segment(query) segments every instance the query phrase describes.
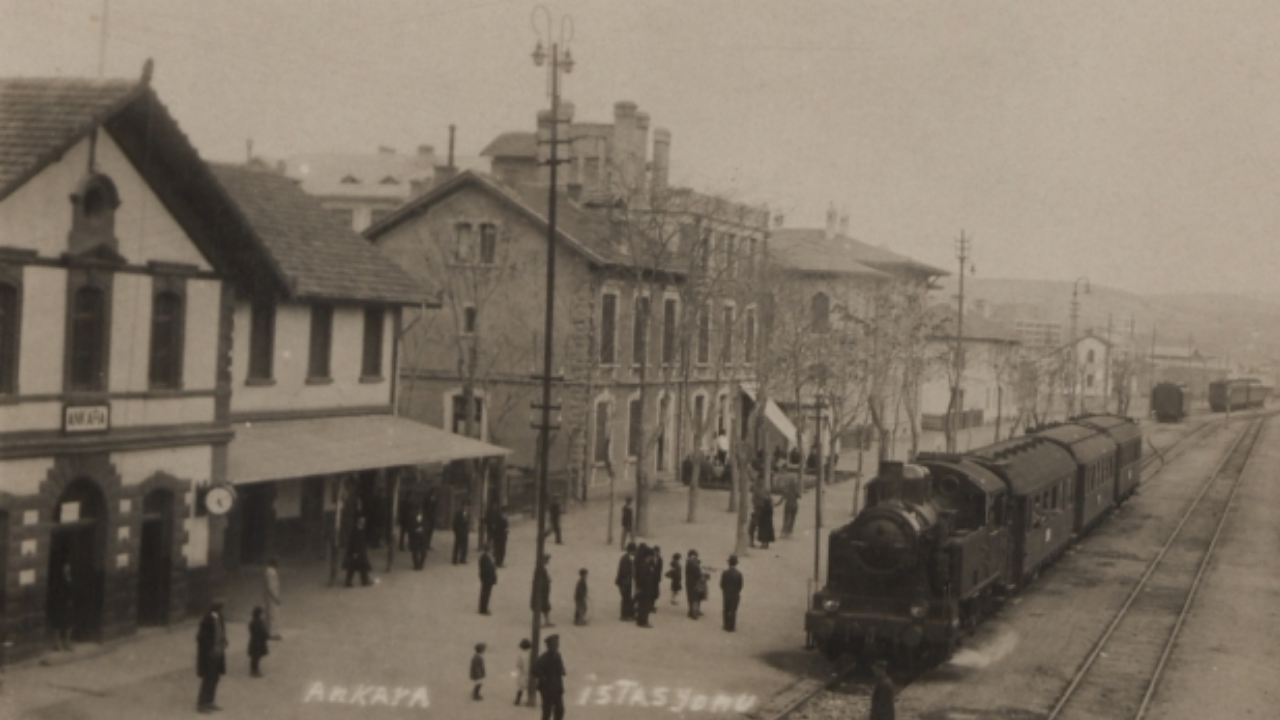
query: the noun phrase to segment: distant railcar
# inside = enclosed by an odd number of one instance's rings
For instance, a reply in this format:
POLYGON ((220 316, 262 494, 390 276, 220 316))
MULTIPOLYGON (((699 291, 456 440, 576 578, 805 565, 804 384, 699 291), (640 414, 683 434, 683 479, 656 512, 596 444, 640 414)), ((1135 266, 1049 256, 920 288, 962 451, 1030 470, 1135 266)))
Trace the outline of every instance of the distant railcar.
POLYGON ((1263 407, 1272 390, 1270 386, 1264 384, 1256 378, 1243 378, 1239 379, 1220 380, 1209 383, 1209 401, 1211 410, 1215 412, 1223 412, 1263 407))
POLYGON ((1156 421, 1164 423, 1176 423, 1184 419, 1189 412, 1189 394, 1184 387, 1170 382, 1163 382, 1156 385, 1151 392, 1151 408, 1155 415, 1156 421))

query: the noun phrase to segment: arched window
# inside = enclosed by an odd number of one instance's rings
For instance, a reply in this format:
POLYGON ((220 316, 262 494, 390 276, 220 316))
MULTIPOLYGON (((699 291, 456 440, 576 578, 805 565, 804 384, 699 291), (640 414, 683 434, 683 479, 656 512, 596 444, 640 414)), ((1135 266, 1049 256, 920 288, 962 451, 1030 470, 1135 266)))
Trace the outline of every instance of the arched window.
POLYGON ((88 391, 102 391, 106 389, 106 303, 104 290, 94 286, 82 286, 75 291, 73 298, 69 348, 69 384, 71 390, 88 391))
POLYGON ((828 296, 824 293, 819 292, 812 297, 811 302, 811 330, 814 332, 827 332, 829 328, 830 301, 828 296))
POLYGON ((149 372, 149 384, 154 389, 180 389, 182 382, 182 371, 184 324, 185 315, 183 297, 174 291, 165 291, 154 295, 153 302, 149 372))

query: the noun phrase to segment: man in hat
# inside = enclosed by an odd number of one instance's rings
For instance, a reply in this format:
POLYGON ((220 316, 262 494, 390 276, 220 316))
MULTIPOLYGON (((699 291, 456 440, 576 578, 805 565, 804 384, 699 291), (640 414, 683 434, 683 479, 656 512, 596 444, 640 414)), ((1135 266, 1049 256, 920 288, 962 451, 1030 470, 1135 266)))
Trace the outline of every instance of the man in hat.
POLYGON ((738 560, 736 554, 728 557, 728 568, 721 573, 720 586, 723 597, 723 629, 730 632, 735 631, 737 610, 743 585, 743 576, 737 568, 738 560))
POLYGON ((544 639, 547 649, 536 661, 534 671, 538 691, 541 697, 542 720, 563 720, 564 712, 563 695, 564 691, 563 678, 566 672, 559 650, 559 635, 553 634, 544 639))
POLYGON ((870 720, 895 720, 894 693, 893 684, 887 673, 887 662, 878 660, 872 667, 876 682, 872 695, 870 713, 870 720))
POLYGON ((226 671, 225 652, 228 644, 223 613, 224 602, 220 599, 214 599, 200 623, 197 635, 197 674, 201 681, 197 704, 197 710, 202 713, 210 713, 220 709, 215 703, 217 686, 221 677, 226 671))
POLYGON ((635 567, 635 559, 636 547, 635 543, 628 543, 625 552, 620 559, 615 579, 615 583, 619 590, 621 597, 621 612, 620 619, 626 621, 634 618, 634 607, 632 595, 635 567))

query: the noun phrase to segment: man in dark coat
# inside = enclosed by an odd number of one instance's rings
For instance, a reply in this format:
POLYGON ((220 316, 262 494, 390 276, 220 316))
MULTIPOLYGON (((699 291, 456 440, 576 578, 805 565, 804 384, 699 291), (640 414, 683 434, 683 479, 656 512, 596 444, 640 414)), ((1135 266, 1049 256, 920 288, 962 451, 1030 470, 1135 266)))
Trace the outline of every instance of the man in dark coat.
POLYGON ((634 512, 631 506, 632 501, 632 497, 626 497, 621 513, 621 520, 622 532, 621 545, 624 549, 635 540, 634 527, 634 512))
POLYGON ((368 548, 365 523, 365 518, 360 518, 357 522, 356 528, 350 534, 346 558, 346 568, 347 572, 345 586, 352 587, 353 578, 356 573, 360 574, 363 587, 372 584, 369 577, 371 566, 368 555, 368 548))
POLYGON ((774 505, 771 495, 767 492, 762 490, 757 493, 756 511, 757 521, 757 539, 763 549, 767 549, 770 543, 776 541, 773 518, 774 505))
POLYGON ((489 548, 487 544, 481 546, 481 554, 479 564, 479 575, 481 586, 479 613, 485 615, 490 615, 489 604, 492 588, 497 582, 496 566, 492 557, 489 552, 489 548))
POLYGON ((736 623, 736 615, 743 586, 743 576, 737 568, 738 560, 737 555, 731 555, 728 559, 728 568, 721 573, 720 586, 723 597, 723 624, 724 630, 731 632, 735 631, 736 623))
POLYGON ((887 664, 883 661, 879 661, 872 666, 876 682, 872 695, 870 713, 870 720, 895 720, 894 693, 893 684, 887 673, 887 664))
POLYGON ((546 567, 550 559, 550 554, 544 554, 542 563, 536 568, 531 597, 531 610, 542 615, 544 627, 555 627, 549 620, 551 584, 549 573, 546 567))
POLYGON ((410 525, 409 544, 412 556, 414 570, 422 570, 425 563, 426 553, 426 521, 424 515, 420 512, 415 515, 410 525))
POLYGON ((197 637, 197 674, 201 681, 197 704, 197 710, 202 713, 209 713, 220 709, 215 703, 217 686, 221 677, 226 671, 225 652, 228 644, 223 613, 223 601, 216 599, 211 602, 209 609, 200 622, 197 637))
POLYGON ((541 716, 542 720, 563 720, 564 714, 563 696, 564 692, 563 677, 567 674, 559 650, 559 636, 554 634, 544 639, 548 649, 536 659, 533 670, 541 700, 542 711, 541 716))
POLYGON ((638 549, 635 562, 636 612, 636 623, 638 627, 650 628, 649 617, 652 610, 651 595, 655 566, 651 549, 645 544, 641 544, 638 549))
POLYGON ((431 541, 435 528, 438 509, 438 505, 436 497, 436 492, 434 488, 429 488, 422 502, 422 514, 425 522, 424 526, 425 546, 428 551, 431 549, 431 541))
POLYGON ((417 514, 417 508, 408 493, 401 493, 397 507, 397 521, 399 529, 398 542, 398 549, 403 552, 406 548, 406 540, 410 534, 417 514))
POLYGON ((452 527, 454 538, 452 561, 454 565, 467 563, 469 520, 469 503, 464 500, 454 514, 452 520, 452 527))
POLYGON ((699 556, 696 550, 692 549, 687 553, 685 570, 686 576, 686 595, 689 606, 688 617, 696 619, 702 616, 700 608, 702 602, 705 598, 705 582, 699 556))
POLYGON ((630 620, 634 618, 634 606, 632 593, 635 568, 635 559, 636 547, 633 542, 626 546, 626 551, 620 559, 614 585, 618 587, 621 597, 621 620, 630 620))
POLYGON ((550 500, 548 511, 550 526, 547 534, 554 534, 556 545, 562 544, 561 523, 562 505, 558 495, 553 495, 550 500))
POLYGON ((792 535, 796 518, 798 513, 799 503, 799 493, 796 481, 790 481, 783 491, 783 506, 784 510, 783 537, 789 537, 792 535))
POLYGON ((509 522, 499 507, 494 505, 489 508, 486 521, 489 539, 493 549, 493 558, 499 568, 504 566, 505 556, 509 530, 509 522))

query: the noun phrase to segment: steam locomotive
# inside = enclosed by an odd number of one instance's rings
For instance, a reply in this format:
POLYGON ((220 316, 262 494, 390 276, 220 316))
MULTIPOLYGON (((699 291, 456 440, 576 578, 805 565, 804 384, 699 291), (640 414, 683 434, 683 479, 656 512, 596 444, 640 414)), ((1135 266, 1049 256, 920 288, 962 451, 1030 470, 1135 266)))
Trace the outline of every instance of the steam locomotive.
POLYGON ((1039 428, 1027 434, 960 454, 920 453, 915 463, 883 462, 876 477, 867 484, 864 508, 853 521, 829 534, 827 584, 814 595, 805 619, 806 633, 829 658, 850 652, 867 664, 881 658, 908 670, 943 661, 1009 595, 1025 585, 1134 492, 1139 482, 1142 435, 1134 420, 1111 415, 1093 415, 1039 428))

